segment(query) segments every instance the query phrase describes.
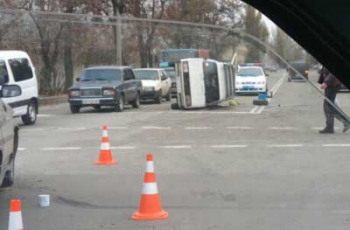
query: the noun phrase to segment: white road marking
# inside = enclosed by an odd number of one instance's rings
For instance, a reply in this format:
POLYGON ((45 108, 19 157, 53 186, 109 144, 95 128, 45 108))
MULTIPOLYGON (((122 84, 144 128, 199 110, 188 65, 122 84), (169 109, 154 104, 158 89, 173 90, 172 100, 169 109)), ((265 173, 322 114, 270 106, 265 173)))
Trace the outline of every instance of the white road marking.
POLYGON ((178 112, 174 111, 170 111, 167 113, 182 114, 242 114, 246 115, 253 114, 255 113, 248 112, 230 111, 179 111, 181 112, 177 111, 178 112))
POLYGON ((213 148, 245 148, 249 146, 246 145, 213 145, 209 147, 213 148))
POLYGON ((20 132, 32 132, 45 130, 42 128, 30 128, 28 129, 20 129, 20 132))
POLYGON ((81 147, 43 147, 45 148, 41 148, 41 150, 46 151, 59 151, 74 150, 80 150, 83 148, 81 147))
POLYGON ((27 148, 22 148, 20 147, 16 150, 21 151, 25 151, 26 149, 27 148))
POLYGON ((257 106, 254 106, 250 112, 251 113, 253 114, 257 112, 256 111, 261 107, 257 106))
POLYGON ((297 128, 295 127, 270 127, 267 129, 274 130, 297 130, 297 128))
POLYGON ((142 127, 142 129, 153 130, 169 130, 172 128, 170 127, 162 127, 152 126, 148 126, 146 127, 142 127))
POLYGON ((205 130, 212 129, 212 127, 186 127, 183 129, 188 130, 205 130))
POLYGON ((324 144, 321 146, 326 147, 350 147, 350 144, 324 144))
POLYGON ((261 106, 257 112, 255 113, 257 114, 261 114, 262 112, 266 107, 267 106, 261 106))
POLYGON ((59 127, 58 130, 61 131, 73 131, 84 130, 88 129, 85 127, 59 127))
POLYGON ((38 114, 37 117, 51 117, 55 115, 43 114, 38 114))
POLYGON ((226 127, 227 129, 242 130, 250 130, 255 128, 252 127, 226 127))
MULTIPOLYGON (((312 127, 313 130, 322 130, 325 128, 323 127, 312 127)), ((335 131, 336 130, 342 129, 339 127, 334 127, 335 131)))
POLYGON ((136 147, 132 146, 119 146, 117 147, 111 147, 111 149, 121 150, 136 149, 136 147))
POLYGON ((278 144, 274 145, 267 145, 267 147, 275 148, 274 147, 279 148, 288 147, 286 148, 295 147, 303 147, 306 145, 302 144, 283 144, 285 145, 281 144, 278 144))
POLYGON ((189 145, 179 145, 177 146, 161 146, 161 148, 170 149, 189 149, 193 147, 189 145))
POLYGON ((110 130, 124 130, 128 129, 128 127, 106 127, 110 130))

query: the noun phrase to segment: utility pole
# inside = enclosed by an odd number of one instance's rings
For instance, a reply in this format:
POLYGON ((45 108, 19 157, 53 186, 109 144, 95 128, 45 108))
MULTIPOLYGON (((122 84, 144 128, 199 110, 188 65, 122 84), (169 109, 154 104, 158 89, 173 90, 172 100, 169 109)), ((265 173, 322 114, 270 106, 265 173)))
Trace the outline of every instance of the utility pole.
POLYGON ((122 65, 122 39, 123 41, 122 32, 122 27, 121 16, 124 9, 124 5, 123 0, 117 0, 117 15, 116 26, 117 30, 116 41, 116 49, 117 47, 116 57, 117 65, 122 65))

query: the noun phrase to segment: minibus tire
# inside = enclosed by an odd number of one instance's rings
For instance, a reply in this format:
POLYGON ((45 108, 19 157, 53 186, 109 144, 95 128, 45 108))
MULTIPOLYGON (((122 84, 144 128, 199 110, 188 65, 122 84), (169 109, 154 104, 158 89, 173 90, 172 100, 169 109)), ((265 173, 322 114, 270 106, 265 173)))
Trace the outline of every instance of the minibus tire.
POLYGON ((27 113, 28 114, 21 116, 22 121, 24 124, 25 125, 31 125, 35 124, 37 117, 37 110, 36 103, 33 101, 31 101, 27 108, 27 113))

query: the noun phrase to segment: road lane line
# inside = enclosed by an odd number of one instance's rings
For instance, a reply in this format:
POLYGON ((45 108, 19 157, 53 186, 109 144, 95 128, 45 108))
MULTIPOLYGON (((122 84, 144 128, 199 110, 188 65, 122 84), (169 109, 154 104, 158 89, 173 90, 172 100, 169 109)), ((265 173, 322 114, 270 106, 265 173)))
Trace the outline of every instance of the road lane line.
POLYGON ((184 111, 178 112, 174 111, 170 111, 167 113, 180 114, 242 114, 246 115, 253 114, 255 113, 247 112, 231 111, 184 111))
POLYGON ((136 149, 136 147, 132 146, 119 146, 117 147, 110 147, 111 149, 122 150, 136 149))
POLYGON ((274 148, 280 148, 287 147, 285 148, 298 147, 303 147, 306 145, 302 144, 277 144, 275 145, 267 145, 267 147, 274 148))
POLYGON ((25 151, 26 149, 27 148, 22 148, 20 147, 16 150, 21 151, 25 151))
POLYGON ((251 113, 253 114, 257 112, 256 111, 260 108, 259 106, 255 106, 255 108, 254 106, 250 112, 251 113))
POLYGON ((266 107, 267 106, 261 106, 257 112, 255 113, 257 114, 261 114, 262 112, 266 107))
POLYGON ((124 130, 128 129, 128 127, 108 127, 109 130, 124 130))
POLYGON ((245 148, 249 146, 245 145, 212 145, 209 147, 214 148, 245 148))
POLYGON ((172 128, 170 127, 162 127, 152 126, 148 126, 146 127, 142 127, 142 129, 153 130, 169 130, 172 128))
POLYGON ((212 129, 212 127, 186 127, 183 129, 188 130, 205 130, 212 129))
POLYGON ((21 127, 20 132, 29 132, 42 131, 45 129, 43 128, 36 128, 22 129, 21 127))
POLYGON ((80 131, 85 130, 88 128, 84 127, 59 127, 58 130, 61 131, 77 131, 80 130, 78 131, 82 130, 80 131))
MULTIPOLYGON (((313 130, 322 130, 325 128, 323 127, 312 127, 313 130)), ((338 130, 342 128, 340 127, 334 127, 334 129, 338 130)))
POLYGON ((350 144, 324 144, 321 146, 326 147, 350 147, 350 144))
POLYGON ((251 130, 255 128, 251 127, 226 127, 226 129, 242 130, 251 130))
POLYGON ((38 114, 37 117, 51 117, 55 115, 43 114, 38 114))
POLYGON ((170 149, 189 149, 193 147, 189 145, 179 145, 177 146, 161 146, 161 148, 170 149))
POLYGON ((297 130, 297 128, 295 127, 270 127, 267 129, 274 130, 297 130))
POLYGON ((74 150, 80 150, 83 148, 81 147, 43 147, 45 148, 41 148, 41 150, 46 151, 59 151, 74 150))

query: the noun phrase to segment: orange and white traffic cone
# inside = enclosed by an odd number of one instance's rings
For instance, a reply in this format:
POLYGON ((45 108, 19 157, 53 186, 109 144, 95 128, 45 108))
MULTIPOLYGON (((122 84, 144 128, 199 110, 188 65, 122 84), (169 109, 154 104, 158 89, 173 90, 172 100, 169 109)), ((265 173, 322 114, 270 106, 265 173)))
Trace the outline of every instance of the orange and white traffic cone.
POLYGON ((153 154, 147 154, 146 170, 144 180, 141 197, 140 206, 140 210, 132 214, 132 219, 137 220, 145 220, 160 219, 164 219, 168 217, 168 212, 162 210, 161 206, 160 195, 159 196, 158 191, 154 169, 153 154))
POLYGON ((117 164, 117 161, 113 159, 112 154, 111 148, 110 147, 108 135, 107 126, 103 126, 102 139, 100 149, 99 159, 93 164, 98 165, 112 165, 117 164))
POLYGON ((9 219, 8 230, 24 230, 23 226, 21 208, 21 200, 17 199, 12 199, 10 205, 10 210, 9 219))

